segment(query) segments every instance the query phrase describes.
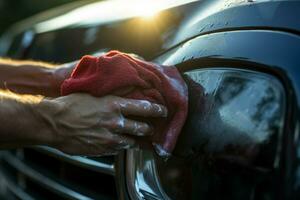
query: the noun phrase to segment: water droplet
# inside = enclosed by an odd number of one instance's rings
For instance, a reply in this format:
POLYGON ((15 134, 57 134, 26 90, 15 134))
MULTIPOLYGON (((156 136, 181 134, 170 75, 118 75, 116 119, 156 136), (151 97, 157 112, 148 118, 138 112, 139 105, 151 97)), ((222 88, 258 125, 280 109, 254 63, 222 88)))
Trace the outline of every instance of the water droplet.
POLYGON ((205 28, 206 27, 202 27, 199 32, 202 32, 205 28))

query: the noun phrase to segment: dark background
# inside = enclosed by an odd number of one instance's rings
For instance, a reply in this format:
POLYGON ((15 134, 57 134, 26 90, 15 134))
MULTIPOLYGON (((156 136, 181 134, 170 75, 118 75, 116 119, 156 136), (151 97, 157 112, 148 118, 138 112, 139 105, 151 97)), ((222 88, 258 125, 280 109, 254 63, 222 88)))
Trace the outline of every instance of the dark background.
POLYGON ((79 0, 0 0, 0 36, 8 27, 17 22, 27 18, 42 11, 62 5, 68 3, 77 1, 79 0))

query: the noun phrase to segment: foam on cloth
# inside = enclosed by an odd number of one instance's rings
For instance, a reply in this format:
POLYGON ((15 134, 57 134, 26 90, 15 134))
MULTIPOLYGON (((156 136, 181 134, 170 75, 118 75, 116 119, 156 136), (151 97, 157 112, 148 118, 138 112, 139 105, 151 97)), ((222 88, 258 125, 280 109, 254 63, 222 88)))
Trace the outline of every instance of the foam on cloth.
POLYGON ((180 74, 174 66, 163 66, 141 60, 134 58, 127 54, 116 51, 112 51, 99 57, 85 56, 79 62, 69 78, 65 80, 61 86, 61 94, 66 95, 77 92, 85 92, 98 97, 109 95, 117 95, 122 97, 148 101, 164 105, 168 108, 168 117, 164 118, 148 119, 138 118, 142 121, 151 121, 154 127, 155 132, 151 139, 157 153, 162 156, 168 156, 174 148, 178 137, 184 124, 187 115, 188 101, 187 87, 180 74))

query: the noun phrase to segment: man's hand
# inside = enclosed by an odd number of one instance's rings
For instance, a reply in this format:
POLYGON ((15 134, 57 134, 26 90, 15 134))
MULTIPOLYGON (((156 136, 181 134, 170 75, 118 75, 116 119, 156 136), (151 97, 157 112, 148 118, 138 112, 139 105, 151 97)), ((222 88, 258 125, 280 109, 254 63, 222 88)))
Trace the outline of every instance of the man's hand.
POLYGON ((38 105, 37 111, 46 123, 45 129, 51 129, 51 134, 53 139, 49 145, 61 150, 66 153, 76 155, 100 155, 113 154, 121 149, 128 148, 135 145, 135 141, 128 135, 143 136, 152 135, 152 129, 150 125, 146 123, 129 119, 125 116, 156 117, 166 117, 167 111, 165 107, 157 104, 151 104, 149 101, 126 99, 114 96, 110 96, 98 98, 85 94, 78 93, 49 100, 45 99, 38 105))
MULTIPOLYGON (((0 148, 13 148, 34 145, 48 145, 59 149, 69 154, 94 155, 101 155, 115 153, 120 149, 132 146, 136 143, 129 135, 133 135, 142 136, 151 134, 151 127, 147 124, 143 122, 135 121, 126 118, 128 115, 148 117, 165 117, 167 112, 165 107, 145 101, 132 100, 111 96, 100 98, 96 98, 86 94, 74 94, 67 96, 51 99, 36 100, 32 102, 35 97, 31 96, 27 102, 23 102, 23 97, 16 95, 4 97, 0 94, 2 102, 0 105, 0 122, 2 125, 0 132, 0 148)), ((69 63, 58 66, 38 62, 16 61, 0 59, 0 89, 7 89, 13 92, 23 94, 43 95, 49 97, 58 97, 60 94, 60 85, 71 73, 77 62, 69 63)), ((122 91, 118 91, 114 95, 120 95, 122 91)))

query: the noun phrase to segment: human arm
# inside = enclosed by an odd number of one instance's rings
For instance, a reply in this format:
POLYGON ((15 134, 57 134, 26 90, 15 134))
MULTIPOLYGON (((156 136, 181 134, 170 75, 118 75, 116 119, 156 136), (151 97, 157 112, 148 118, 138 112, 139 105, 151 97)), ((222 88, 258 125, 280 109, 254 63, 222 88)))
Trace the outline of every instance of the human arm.
POLYGON ((16 93, 23 94, 30 94, 37 95, 35 94, 51 97, 55 97, 60 96, 60 86, 64 79, 70 76, 71 73, 77 62, 67 63, 62 65, 58 65, 40 62, 26 61, 21 61, 6 59, 0 59, 0 89, 10 90, 16 93))
POLYGON ((167 112, 165 107, 145 101, 125 99, 120 97, 110 96, 99 98, 93 97, 87 94, 74 94, 52 99, 48 99, 32 96, 24 96, 0 93, 1 102, 0 105, 0 146, 2 149, 7 148, 12 148, 36 145, 45 145, 56 148, 66 153, 76 155, 103 155, 116 153, 121 149, 128 148, 135 145, 135 141, 128 135, 142 136, 151 134, 151 127, 147 124, 143 122, 128 119, 127 116, 160 117, 166 116, 167 112))

